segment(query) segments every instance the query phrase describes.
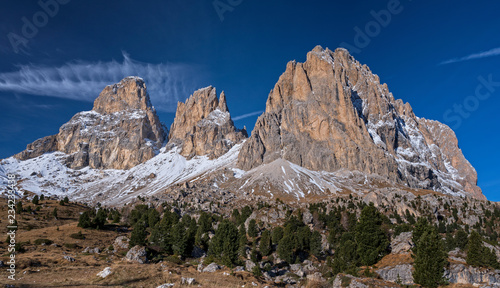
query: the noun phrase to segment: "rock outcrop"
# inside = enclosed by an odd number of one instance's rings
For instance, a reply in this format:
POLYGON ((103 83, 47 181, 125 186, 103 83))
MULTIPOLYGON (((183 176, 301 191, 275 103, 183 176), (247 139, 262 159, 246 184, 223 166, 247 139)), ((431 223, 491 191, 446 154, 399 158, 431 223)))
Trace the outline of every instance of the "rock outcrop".
POLYGON ((392 182, 406 185, 412 188, 422 188, 454 194, 468 194, 474 197, 484 199, 480 189, 477 185, 477 173, 458 148, 456 136, 445 124, 416 117, 410 105, 394 98, 386 84, 381 84, 377 75, 373 74, 366 65, 362 65, 351 56, 347 50, 339 48, 335 52, 319 47, 308 53, 306 63, 290 62, 269 95, 264 113, 258 119, 251 136, 244 144, 239 155, 238 166, 246 171, 281 158, 311 170, 335 172, 342 169, 380 175, 392 182))
POLYGON ((246 131, 236 129, 232 120, 227 106, 224 92, 221 93, 220 100, 217 98, 216 89, 210 86, 196 91, 185 103, 179 102, 177 107, 176 116, 170 130, 169 143, 182 147, 180 154, 188 158, 196 156, 208 155, 210 159, 216 158, 226 153, 232 147, 247 137, 246 131))
POLYGON ((26 150, 14 156, 21 160, 33 158, 49 152, 60 151, 68 155, 66 162, 70 168, 77 169, 89 166, 93 168, 106 169, 128 169, 148 160, 155 156, 158 150, 162 145, 167 135, 150 101, 144 81, 137 77, 127 77, 118 83, 106 87, 95 101, 93 110, 78 113, 68 122, 61 127, 58 134, 42 138, 27 146, 26 150))

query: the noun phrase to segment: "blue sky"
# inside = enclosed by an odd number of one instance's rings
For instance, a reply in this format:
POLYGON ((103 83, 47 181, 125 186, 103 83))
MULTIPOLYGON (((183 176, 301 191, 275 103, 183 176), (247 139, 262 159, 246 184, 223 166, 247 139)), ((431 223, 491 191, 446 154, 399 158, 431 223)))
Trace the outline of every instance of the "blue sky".
POLYGON ((0 157, 7 157, 24 149, 27 144, 41 137, 57 133, 59 127, 79 111, 91 109, 93 101, 105 85, 114 83, 127 75, 134 74, 144 78, 149 88, 152 101, 159 112, 161 120, 170 125, 173 119, 176 102, 189 96, 195 89, 211 85, 226 93, 230 110, 237 126, 252 129, 260 111, 264 110, 267 97, 289 60, 305 61, 306 53, 318 45, 332 49, 342 45, 349 48, 356 59, 365 64, 385 82, 396 97, 410 103, 418 116, 438 120, 454 128, 465 156, 478 171, 480 186, 489 200, 500 201, 500 181, 498 163, 500 152, 497 144, 500 140, 497 114, 500 98, 500 68, 500 3, 493 1, 325 1, 313 0, 309 1, 279 0, 272 1, 228 0, 206 1, 180 0, 156 1, 109 1, 41 0, 42 6, 35 1, 7 0, 0 13, 0 104, 3 110, 0 116, 0 157), (362 38, 359 31, 368 36, 362 38))

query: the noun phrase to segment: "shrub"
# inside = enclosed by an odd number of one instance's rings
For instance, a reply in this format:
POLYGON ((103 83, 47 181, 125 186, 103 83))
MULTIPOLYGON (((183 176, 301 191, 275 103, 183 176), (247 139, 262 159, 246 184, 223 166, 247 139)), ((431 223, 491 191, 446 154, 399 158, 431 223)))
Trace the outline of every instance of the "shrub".
POLYGON ((36 239, 34 242, 35 245, 50 245, 54 242, 48 239, 40 238, 42 239, 36 239))
POLYGON ((82 240, 86 238, 85 237, 80 230, 78 233, 74 233, 70 235, 71 238, 76 239, 82 240))

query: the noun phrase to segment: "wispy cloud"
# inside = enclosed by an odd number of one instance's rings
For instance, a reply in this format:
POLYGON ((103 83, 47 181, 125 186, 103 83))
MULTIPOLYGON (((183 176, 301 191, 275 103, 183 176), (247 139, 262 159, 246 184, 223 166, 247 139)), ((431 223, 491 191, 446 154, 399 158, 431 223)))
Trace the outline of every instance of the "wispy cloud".
POLYGON ((127 54, 123 52, 123 61, 97 62, 75 61, 67 63, 59 67, 52 67, 32 65, 20 65, 17 71, 12 72, 0 73, 0 91, 4 91, 34 95, 58 97, 62 98, 87 101, 94 101, 105 86, 118 82, 126 76, 141 76, 145 81, 153 104, 159 110, 170 112, 174 112, 178 101, 183 101, 195 90, 199 74, 193 66, 180 64, 154 64, 141 62, 131 59, 127 54))
POLYGON ((234 117, 232 117, 233 122, 234 121, 237 121, 243 119, 257 115, 261 114, 265 111, 257 111, 253 112, 241 115, 234 117))
POLYGON ((495 56, 499 56, 500 54, 500 47, 489 50, 472 54, 469 55, 464 57, 450 59, 442 62, 438 65, 443 65, 460 62, 477 59, 495 56))

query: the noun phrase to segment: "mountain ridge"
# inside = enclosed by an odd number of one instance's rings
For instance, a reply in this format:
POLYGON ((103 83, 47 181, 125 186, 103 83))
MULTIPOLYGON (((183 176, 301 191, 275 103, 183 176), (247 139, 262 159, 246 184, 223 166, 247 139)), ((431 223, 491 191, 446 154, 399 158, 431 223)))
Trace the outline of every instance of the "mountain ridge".
POLYGON ((359 63, 343 48, 333 51, 318 46, 308 53, 305 63, 289 62, 268 98, 265 112, 259 117, 249 139, 245 130, 237 129, 231 119, 224 91, 218 99, 216 89, 211 86, 197 90, 184 102, 179 102, 174 120, 169 131, 162 126, 151 103, 143 80, 138 77, 128 77, 116 84, 107 86, 96 100, 93 111, 78 113, 67 123, 61 127, 59 134, 42 138, 27 146, 26 150, 2 162, 3 170, 14 170, 25 177, 29 187, 41 192, 47 187, 80 197, 101 195, 97 199, 119 205, 119 196, 130 200, 132 195, 151 195, 165 191, 174 185, 185 183, 203 186, 200 181, 245 195, 256 193, 266 198, 278 197, 276 193, 296 195, 298 199, 306 199, 311 194, 329 197, 345 192, 366 194, 382 187, 431 190, 457 196, 469 196, 480 199, 486 199, 477 185, 477 173, 462 154, 455 134, 449 127, 436 121, 416 117, 409 103, 395 99, 389 90, 367 66, 359 63), (49 176, 36 177, 38 171, 20 172, 27 169, 37 169, 25 161, 38 158, 57 166, 58 161, 66 164, 67 168, 49 172, 59 174, 56 178, 71 182, 63 184, 45 178, 49 176), (125 130, 115 143, 112 135, 103 140, 91 135, 117 131, 125 130), (179 171, 174 176, 161 179, 162 169, 179 171), (90 136, 81 136, 92 127, 90 136), (105 169, 132 170, 122 172, 105 169), (103 132, 100 125, 107 125, 103 132), (85 182, 85 188, 77 187, 85 182), (110 122, 121 123, 109 126, 110 122), (286 162, 274 162, 280 159, 286 162))

